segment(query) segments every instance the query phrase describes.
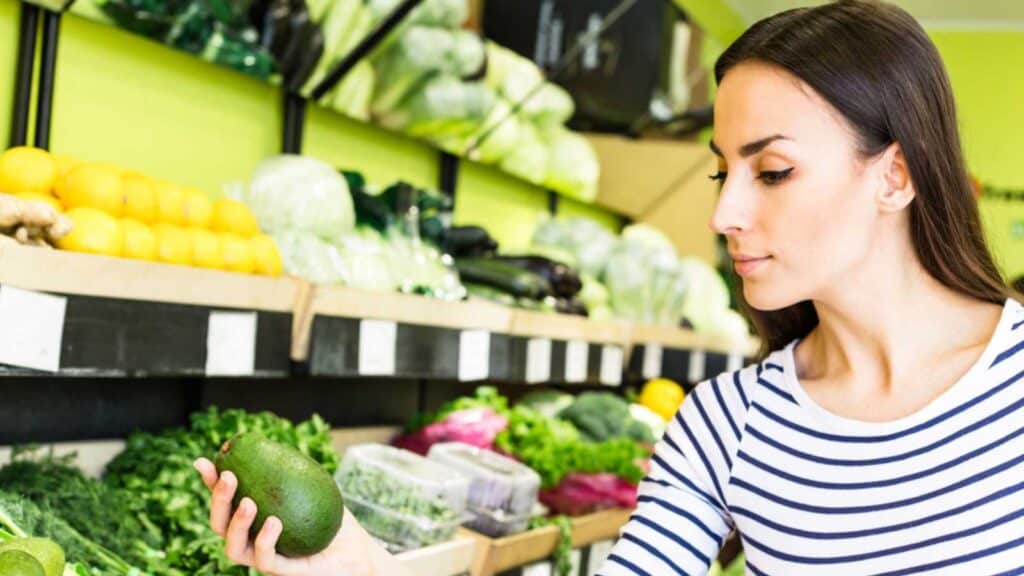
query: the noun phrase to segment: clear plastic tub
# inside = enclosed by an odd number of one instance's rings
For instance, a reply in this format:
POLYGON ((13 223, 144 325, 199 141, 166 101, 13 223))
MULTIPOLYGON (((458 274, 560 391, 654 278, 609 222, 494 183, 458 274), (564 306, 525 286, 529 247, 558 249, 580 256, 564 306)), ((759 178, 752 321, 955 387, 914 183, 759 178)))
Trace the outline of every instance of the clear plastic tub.
POLYGON ((467 507, 474 517, 466 526, 489 536, 502 536, 522 531, 526 529, 537 501, 540 479, 536 472, 521 463, 491 451, 460 443, 442 443, 433 445, 429 453, 429 458, 470 478, 467 507))
POLYGON ((449 540, 458 526, 470 517, 465 513, 470 478, 409 451, 379 444, 366 444, 348 448, 336 477, 347 507, 371 535, 385 542, 392 551, 408 550, 449 540))

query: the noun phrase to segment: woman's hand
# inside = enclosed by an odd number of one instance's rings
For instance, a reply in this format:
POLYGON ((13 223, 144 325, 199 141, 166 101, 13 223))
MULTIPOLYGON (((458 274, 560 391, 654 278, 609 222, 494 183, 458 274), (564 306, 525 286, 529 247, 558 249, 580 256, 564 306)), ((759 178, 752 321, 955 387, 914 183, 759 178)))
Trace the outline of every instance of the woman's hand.
POLYGON ((385 576, 406 574, 404 568, 375 543, 346 508, 341 528, 329 547, 313 557, 295 559, 278 555, 274 549, 283 527, 280 520, 272 516, 268 518, 254 541, 250 541, 250 529, 257 513, 256 503, 245 497, 232 514, 232 502, 237 486, 237 478, 230 472, 225 472, 218 477, 215 466, 208 459, 202 458, 195 462, 195 466, 212 492, 210 519, 211 528, 227 540, 225 549, 228 559, 240 565, 249 566, 273 576, 385 576))

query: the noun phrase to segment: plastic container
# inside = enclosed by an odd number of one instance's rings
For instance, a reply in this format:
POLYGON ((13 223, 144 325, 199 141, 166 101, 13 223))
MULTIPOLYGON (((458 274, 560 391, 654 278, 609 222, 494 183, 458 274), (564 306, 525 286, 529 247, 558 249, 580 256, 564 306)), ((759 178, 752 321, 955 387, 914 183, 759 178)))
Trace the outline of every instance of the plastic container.
POLYGON ((409 451, 378 444, 365 444, 348 448, 336 477, 347 507, 370 534, 385 543, 390 551, 397 552, 419 548, 451 539, 459 525, 467 520, 466 505, 470 478, 409 451))
POLYGON ((521 532, 527 528, 537 502, 537 496, 540 485, 540 477, 532 469, 514 460, 491 451, 460 443, 439 443, 431 447, 428 458, 442 464, 445 468, 455 470, 470 478, 467 507, 474 518, 467 523, 468 527, 483 534, 496 537, 521 532))

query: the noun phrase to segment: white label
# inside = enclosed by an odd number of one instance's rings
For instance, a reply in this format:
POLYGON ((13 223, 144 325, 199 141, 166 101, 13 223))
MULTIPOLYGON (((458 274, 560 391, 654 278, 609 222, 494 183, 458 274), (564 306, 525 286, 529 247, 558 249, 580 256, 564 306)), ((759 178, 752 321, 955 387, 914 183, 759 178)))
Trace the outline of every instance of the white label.
POLYGON ((359 345, 359 374, 370 376, 382 376, 395 375, 395 365, 397 330, 397 324, 392 321, 371 320, 367 319, 360 322, 359 345))
POLYGON ((742 354, 736 352, 732 352, 728 357, 726 371, 731 373, 739 370, 743 368, 744 358, 742 354))
POLYGON ((527 345, 526 374, 526 382, 532 384, 546 382, 550 380, 551 358, 551 341, 548 339, 530 339, 527 345))
POLYGON ((600 376, 601 383, 608 386, 617 386, 621 384, 623 364, 623 351, 620 346, 610 345, 605 345, 602 349, 600 376))
POLYGON ((642 368, 642 374, 643 378, 648 380, 660 377, 661 375, 663 359, 663 349, 661 345, 657 344, 646 344, 644 348, 644 352, 642 368))
POLYGON ((690 352, 688 374, 688 381, 691 383, 697 383, 703 381, 705 377, 706 352, 702 350, 694 350, 690 352))
POLYGON ((2 285, 0 289, 0 363, 27 368, 52 372, 59 372, 61 350, 66 304, 66 298, 2 285))
POLYGON ((209 313, 207 340, 207 355, 205 373, 210 376, 241 376, 252 375, 255 370, 255 356, 257 325, 257 314, 253 312, 222 312, 214 311, 209 313))
POLYGON ((524 567, 522 571, 522 576, 552 576, 553 572, 553 564, 550 562, 542 562, 529 565, 524 567))
POLYGON ((482 330, 465 330, 460 333, 460 340, 458 364, 458 376, 460 381, 475 381, 486 380, 489 375, 490 341, 490 332, 482 330))
POLYGON ((610 554, 614 544, 614 540, 604 540, 593 543, 590 548, 590 553, 588 565, 587 574, 596 574, 610 554))
POLYGON ((586 381, 588 369, 588 360, 589 346, 587 342, 581 341, 569 341, 566 348, 565 381, 572 383, 581 383, 586 381))

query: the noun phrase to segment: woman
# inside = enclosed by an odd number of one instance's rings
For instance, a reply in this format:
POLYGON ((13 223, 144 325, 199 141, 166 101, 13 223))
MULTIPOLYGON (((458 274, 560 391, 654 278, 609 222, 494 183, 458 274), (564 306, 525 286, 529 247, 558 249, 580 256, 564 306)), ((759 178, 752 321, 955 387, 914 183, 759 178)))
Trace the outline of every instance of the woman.
MULTIPOLYGON (((641 485, 638 508, 600 574, 705 574, 726 537, 735 529, 741 535, 751 574, 792 575, 926 574, 1024 574, 1024 310, 1005 286, 985 246, 960 147, 952 94, 940 57, 920 26, 900 8, 869 1, 845 1, 817 8, 788 11, 757 23, 718 60, 713 149, 719 157, 721 192, 711 225, 727 238, 745 298, 769 354, 761 364, 702 383, 688 399, 656 449, 649 476, 641 485)), ((218 480, 206 461, 199 466, 214 493, 213 527, 228 537, 229 557, 279 575, 400 574, 354 524, 321 560, 301 564, 272 556, 279 524, 265 528, 252 549, 245 536, 255 510, 244 504, 229 525, 232 479, 218 480), (359 559, 361 572, 340 563, 359 559)))

